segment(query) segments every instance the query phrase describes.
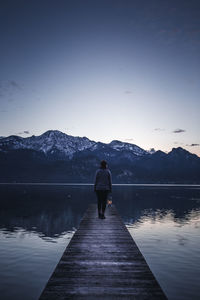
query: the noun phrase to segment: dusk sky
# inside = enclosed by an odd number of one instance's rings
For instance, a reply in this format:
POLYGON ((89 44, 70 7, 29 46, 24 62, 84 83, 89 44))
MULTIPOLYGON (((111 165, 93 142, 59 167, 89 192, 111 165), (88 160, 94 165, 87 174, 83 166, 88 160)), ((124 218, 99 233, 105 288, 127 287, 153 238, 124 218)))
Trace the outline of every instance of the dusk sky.
POLYGON ((26 137, 33 135, 39 135, 50 129, 55 129, 74 136, 86 136, 93 140, 107 143, 115 139, 135 144, 147 150, 153 147, 157 150, 169 151, 174 147, 180 146, 200 156, 199 114, 200 110, 200 0, 122 0, 118 1, 102 0, 59 0, 53 1, 39 0, 5 0, 0 2, 0 137, 14 134, 26 137))

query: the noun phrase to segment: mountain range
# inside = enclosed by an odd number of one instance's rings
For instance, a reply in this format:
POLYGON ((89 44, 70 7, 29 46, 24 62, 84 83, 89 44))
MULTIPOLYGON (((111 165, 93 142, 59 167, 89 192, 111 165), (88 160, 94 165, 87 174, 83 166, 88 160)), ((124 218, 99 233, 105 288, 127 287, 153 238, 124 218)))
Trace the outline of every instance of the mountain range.
POLYGON ((7 137, 0 137, 0 182, 7 182, 93 182, 95 171, 98 168, 100 160, 104 159, 108 161, 109 167, 112 171, 113 183, 200 183, 200 157, 187 151, 180 147, 174 148, 168 153, 160 151, 147 151, 136 145, 115 140, 107 144, 93 141, 85 137, 75 137, 56 130, 49 130, 41 135, 24 138, 19 136, 14 135, 7 137))

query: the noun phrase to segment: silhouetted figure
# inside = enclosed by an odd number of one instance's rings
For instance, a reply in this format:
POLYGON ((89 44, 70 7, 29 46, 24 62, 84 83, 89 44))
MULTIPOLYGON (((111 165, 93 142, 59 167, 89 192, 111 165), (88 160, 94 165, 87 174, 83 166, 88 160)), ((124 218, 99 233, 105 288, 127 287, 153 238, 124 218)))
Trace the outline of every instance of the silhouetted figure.
POLYGON ((94 191, 96 192, 98 201, 98 214, 99 218, 105 219, 104 213, 105 213, 107 198, 108 193, 112 191, 112 178, 110 170, 107 167, 107 162, 104 160, 102 160, 100 166, 100 168, 96 171, 95 178, 94 191))

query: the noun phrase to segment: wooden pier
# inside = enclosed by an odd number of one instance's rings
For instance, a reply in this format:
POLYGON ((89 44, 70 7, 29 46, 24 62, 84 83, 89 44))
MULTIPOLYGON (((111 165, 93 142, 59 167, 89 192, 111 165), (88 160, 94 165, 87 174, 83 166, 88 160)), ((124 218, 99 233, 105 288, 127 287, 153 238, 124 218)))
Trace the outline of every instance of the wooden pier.
POLYGON ((97 216, 97 210, 96 205, 91 204, 85 214, 77 231, 76 231, 48 282, 39 299, 44 300, 85 299, 83 300, 95 299, 109 300, 122 299, 135 299, 139 300, 148 299, 157 299, 162 300, 167 299, 138 248, 123 222, 114 207, 108 207, 106 211, 106 219, 99 219, 97 216))

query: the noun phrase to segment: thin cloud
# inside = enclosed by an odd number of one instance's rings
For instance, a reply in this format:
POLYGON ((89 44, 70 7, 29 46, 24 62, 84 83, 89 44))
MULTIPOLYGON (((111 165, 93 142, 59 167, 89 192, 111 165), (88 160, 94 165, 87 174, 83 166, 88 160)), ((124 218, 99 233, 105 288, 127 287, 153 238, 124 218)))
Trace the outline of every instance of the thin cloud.
POLYGON ((174 144, 179 145, 184 145, 182 144, 184 143, 180 142, 175 141, 174 144))
POLYGON ((124 140, 127 142, 134 142, 134 139, 130 138, 124 140))
POLYGON ((17 82, 14 80, 8 80, 6 81, 0 81, 0 96, 1 98, 5 98, 8 101, 13 101, 12 96, 19 92, 23 89, 21 85, 17 82))
POLYGON ((186 130, 178 128, 178 129, 173 130, 172 132, 175 133, 181 133, 186 132, 186 130))
POLYGON ((0 84, 0 90, 4 92, 11 89, 17 89, 21 90, 22 88, 22 87, 19 83, 14 80, 8 80, 4 81, 1 81, 0 84))
POLYGON ((19 132, 16 134, 24 135, 25 134, 29 134, 31 133, 27 130, 22 131, 24 132, 19 132))
POLYGON ((163 128, 156 128, 153 130, 158 131, 165 131, 165 129, 163 128))
POLYGON ((125 94, 132 94, 132 91, 128 90, 127 91, 126 89, 125 94))
POLYGON ((196 143, 191 143, 193 144, 187 144, 185 145, 191 147, 200 146, 200 144, 196 143))
POLYGON ((12 87, 16 89, 20 89, 21 91, 21 86, 15 81, 14 80, 10 80, 9 82, 8 80, 8 84, 12 87))

